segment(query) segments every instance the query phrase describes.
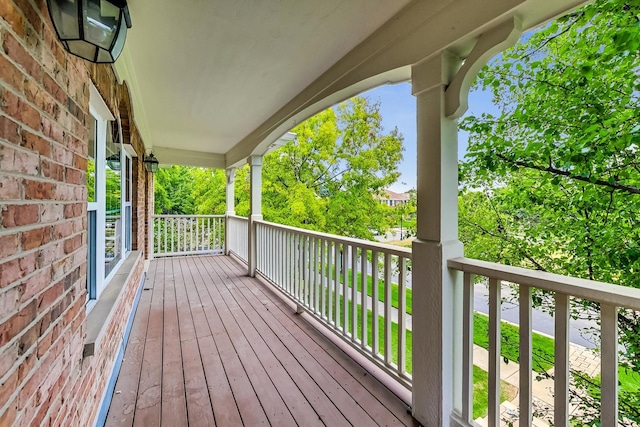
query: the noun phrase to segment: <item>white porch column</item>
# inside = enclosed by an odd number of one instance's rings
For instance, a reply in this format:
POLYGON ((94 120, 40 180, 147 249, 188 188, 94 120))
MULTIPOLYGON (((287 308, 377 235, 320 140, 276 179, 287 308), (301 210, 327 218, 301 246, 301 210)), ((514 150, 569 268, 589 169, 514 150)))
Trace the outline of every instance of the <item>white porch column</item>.
POLYGON ((262 202, 262 156, 256 155, 252 155, 247 160, 250 166, 250 214, 248 228, 248 234, 249 238, 248 247, 248 275, 255 278, 257 263, 257 245, 254 221, 263 219, 261 208, 262 202))
POLYGON ((457 121, 445 117, 445 91, 460 63, 448 54, 444 53, 412 67, 412 90, 417 99, 417 237, 413 244, 413 272, 413 416, 425 426, 440 426, 451 425, 450 416, 454 407, 454 386, 459 380, 461 365, 461 351, 457 347, 462 329, 462 310, 461 275, 446 268, 447 259, 463 255, 463 247, 458 238, 458 219, 457 198, 458 178, 457 159, 457 121))
POLYGON ((235 215, 235 201, 234 188, 235 174, 236 168, 227 168, 226 171, 226 202, 225 225, 225 254, 229 256, 229 237, 228 216, 235 215))

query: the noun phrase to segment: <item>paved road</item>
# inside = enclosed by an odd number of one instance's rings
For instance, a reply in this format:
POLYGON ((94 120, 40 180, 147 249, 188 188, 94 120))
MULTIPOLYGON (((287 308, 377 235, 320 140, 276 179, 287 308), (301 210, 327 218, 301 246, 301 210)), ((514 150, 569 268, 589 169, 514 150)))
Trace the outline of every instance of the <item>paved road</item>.
MULTIPOLYGON (((599 326, 594 322, 590 322, 583 320, 576 320, 570 319, 570 342, 576 344, 589 348, 595 348, 596 344, 588 332, 589 328, 595 328, 599 331, 599 326)), ((533 329, 548 335, 554 336, 554 318, 547 313, 535 308, 532 312, 533 329)), ((518 305, 508 300, 514 300, 514 296, 506 286, 502 286, 502 297, 508 299, 502 303, 502 319, 517 324, 519 323, 519 312, 518 305)), ((488 315, 488 289, 484 284, 480 283, 474 285, 474 306, 475 310, 488 315)))

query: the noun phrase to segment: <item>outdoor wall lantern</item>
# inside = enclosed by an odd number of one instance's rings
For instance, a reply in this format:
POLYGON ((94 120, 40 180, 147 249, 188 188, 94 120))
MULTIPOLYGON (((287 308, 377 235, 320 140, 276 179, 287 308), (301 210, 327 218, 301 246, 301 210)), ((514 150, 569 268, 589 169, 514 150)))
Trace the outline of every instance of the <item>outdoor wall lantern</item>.
POLYGON ((58 37, 67 51, 74 55, 95 63, 113 63, 121 53, 125 42, 127 29, 131 27, 131 21, 126 0, 47 0, 48 9, 58 37))
POLYGON ((145 167, 145 171, 153 173, 157 172, 159 166, 159 162, 155 157, 152 151, 149 155, 145 155, 143 161, 145 167))

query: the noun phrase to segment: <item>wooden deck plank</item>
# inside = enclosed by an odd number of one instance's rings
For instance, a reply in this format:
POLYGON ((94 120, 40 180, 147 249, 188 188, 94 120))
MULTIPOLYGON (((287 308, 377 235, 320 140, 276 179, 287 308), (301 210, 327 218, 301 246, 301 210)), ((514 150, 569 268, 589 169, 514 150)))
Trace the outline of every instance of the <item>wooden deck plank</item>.
POLYGON ((406 405, 362 367, 332 343, 286 303, 276 290, 258 280, 246 276, 246 268, 231 258, 222 256, 160 258, 151 262, 145 287, 153 287, 142 295, 116 387, 121 393, 115 395, 106 425, 192 426, 315 425, 415 425, 406 405))
MULTIPOLYGON (((294 372, 295 368, 291 366, 285 369, 282 358, 287 356, 281 352, 274 354, 270 347, 276 337, 271 335, 261 335, 256 328, 254 322, 263 320, 254 315, 249 318, 253 310, 245 311, 245 306, 238 302, 233 293, 237 294, 235 287, 223 287, 224 280, 218 275, 213 276, 210 265, 204 266, 215 286, 209 286, 208 290, 214 300, 223 299, 233 314, 238 326, 244 334, 287 407, 297 423, 306 426, 323 425, 321 419, 302 392, 301 387, 308 389, 313 384, 316 389, 312 396, 324 395, 314 382, 306 375, 294 372), (298 381, 294 381, 291 376, 292 372, 298 381)), ((326 401, 337 415, 341 415, 327 398, 326 401)), ((332 419, 325 409, 324 419, 332 419)), ((268 329, 265 324, 262 330, 268 329)), ((332 425, 339 425, 339 423, 332 423, 332 425)), ((299 371, 303 370, 298 365, 299 371)))
POLYGON ((183 366, 177 306, 175 288, 175 275, 174 264, 175 260, 167 259, 165 265, 164 310, 163 309, 164 318, 163 339, 162 391, 161 420, 167 425, 188 425, 183 370, 183 366))
POLYGON ((143 360, 140 377, 134 420, 134 426, 141 426, 160 425, 161 421, 162 342, 163 338, 163 300, 165 273, 164 268, 164 261, 159 261, 154 279, 150 284, 152 288, 152 292, 143 360))
MULTIPOLYGON (((207 301, 208 310, 204 321, 212 332, 207 336, 197 338, 202 353, 206 355, 203 361, 205 372, 210 390, 215 419, 218 426, 224 423, 218 418, 225 415, 235 404, 244 425, 269 425, 268 419, 255 392, 246 372, 236 352, 217 312, 207 301), (221 389, 210 389, 224 383, 226 379, 233 394, 220 393, 221 389), (221 378, 222 373, 226 373, 226 378, 221 378)), ((192 259, 183 261, 189 272, 190 279, 185 276, 185 280, 190 280, 193 287, 192 291, 198 294, 198 301, 200 296, 197 290, 200 277, 194 269, 192 259)), ((200 303, 200 309, 205 313, 200 303)))
POLYGON ((132 326, 119 375, 114 389, 114 393, 107 417, 107 424, 114 424, 128 426, 133 424, 137 395, 146 337, 152 291, 148 287, 154 276, 157 265, 154 263, 149 269, 143 288, 132 326))
MULTIPOLYGON (((267 323, 275 325, 274 330, 280 331, 279 337, 292 353, 297 360, 302 364, 307 373, 320 387, 324 392, 334 403, 347 420, 352 424, 376 425, 378 421, 370 416, 360 405, 364 399, 373 399, 371 395, 362 394, 360 399, 354 399, 342 384, 353 381, 353 377, 346 371, 336 370, 332 374, 325 369, 326 363, 320 363, 306 347, 305 343, 294 338, 297 331, 301 331, 297 322, 293 321, 291 311, 285 312, 273 306, 273 310, 266 310, 264 304, 255 301, 254 309, 258 312, 263 312, 267 323), (286 328, 282 326, 285 319, 287 324, 286 328)), ((398 425, 402 424, 389 411, 384 411, 386 417, 382 418, 387 425, 398 425)), ((251 280, 245 277, 236 276, 240 281, 244 282, 246 287, 244 291, 250 298, 254 295, 249 288, 251 280)), ((220 262, 218 266, 229 268, 228 264, 220 262)), ((231 277, 233 277, 233 271, 229 269, 231 277)))
MULTIPOLYGON (((206 271, 202 271, 202 264, 198 259, 194 259, 192 270, 196 287, 199 291, 202 302, 208 300, 213 304, 223 326, 228 333, 224 335, 230 339, 228 344, 223 336, 222 341, 216 337, 216 343, 220 345, 231 346, 220 350, 235 351, 242 364, 259 400, 269 420, 272 425, 295 425, 294 419, 283 401, 247 340, 242 331, 238 326, 233 315, 222 299, 218 298, 213 299, 209 293, 209 289, 216 289, 215 285, 209 281, 205 282, 209 277, 206 271)), ((210 310, 206 315, 209 317, 210 310)))
POLYGON ((178 313, 178 318, 184 374, 187 411, 190 425, 199 426, 211 426, 215 425, 212 407, 200 352, 196 338, 195 328, 185 286, 184 274, 178 259, 174 259, 172 263, 175 283, 176 301, 178 313))
MULTIPOLYGON (((266 323, 273 326, 276 322, 280 322, 280 327, 274 327, 273 331, 279 336, 290 341, 292 335, 294 343, 300 343, 308 354, 299 353, 295 356, 299 360, 307 360, 310 354, 346 391, 374 419, 386 425, 394 425, 399 420, 401 424, 414 425, 415 421, 408 411, 408 407, 388 389, 372 376, 360 365, 354 361, 306 322, 296 322, 291 314, 291 308, 277 295, 272 291, 264 286, 249 286, 244 287, 255 298, 254 305, 256 311, 264 314, 266 323)), ((251 281, 251 279, 242 275, 241 265, 226 256, 218 261, 227 268, 231 277, 235 272, 242 281, 251 281)))

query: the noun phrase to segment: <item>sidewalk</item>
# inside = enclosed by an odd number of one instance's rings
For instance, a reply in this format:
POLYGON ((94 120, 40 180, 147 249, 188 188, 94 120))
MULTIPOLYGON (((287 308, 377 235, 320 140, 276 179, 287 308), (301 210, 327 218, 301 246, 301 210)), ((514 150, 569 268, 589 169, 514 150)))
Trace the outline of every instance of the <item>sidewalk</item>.
MULTIPOLYGON (((544 419, 534 417, 533 426, 549 426, 549 421, 553 421, 553 380, 549 379, 536 380, 534 372, 532 386, 533 404, 535 408, 534 412, 544 413, 544 419)), ((575 344, 570 344, 570 352, 569 356, 571 369, 576 370, 595 377, 600 371, 600 358, 594 351, 575 344)), ((501 357, 500 368, 500 375, 502 380, 518 388, 519 384, 519 365, 515 362, 510 361, 506 364, 501 357)), ((518 419, 518 394, 513 400, 502 402, 501 407, 501 425, 505 426, 508 424, 503 420, 507 419, 515 424, 518 419)), ((474 365, 488 372, 488 351, 474 344, 474 365)), ((487 417, 475 420, 480 426, 488 426, 487 417)), ((570 414, 577 409, 570 406, 570 414)), ((553 367, 548 372, 553 375, 553 367)))

